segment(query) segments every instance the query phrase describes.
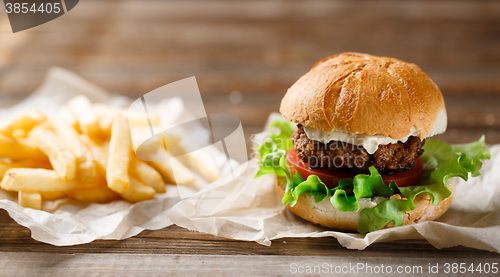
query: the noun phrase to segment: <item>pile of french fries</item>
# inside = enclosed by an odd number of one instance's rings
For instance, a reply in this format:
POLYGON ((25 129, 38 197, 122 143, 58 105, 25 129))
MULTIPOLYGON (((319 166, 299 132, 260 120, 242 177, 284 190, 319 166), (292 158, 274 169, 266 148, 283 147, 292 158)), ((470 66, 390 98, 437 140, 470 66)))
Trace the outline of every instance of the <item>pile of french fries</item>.
MULTIPOLYGON (((166 193, 165 184, 189 185, 195 182, 197 177, 189 168, 193 169, 209 182, 220 178, 220 170, 209 156, 201 152, 185 153, 183 163, 173 159, 149 162, 143 161, 135 157, 133 145, 139 145, 151 136, 150 126, 144 126, 144 122, 134 120, 124 109, 98 104, 92 104, 85 96, 79 96, 72 99, 55 114, 46 115, 34 110, 7 122, 0 122, 0 169, 1 189, 18 192, 18 201, 21 206, 41 210, 43 200, 54 200, 67 197, 84 202, 105 203, 121 198, 131 202, 136 202, 152 199, 156 193, 166 193), (135 135, 131 137, 131 128, 135 135)), ((151 125, 158 126, 160 122, 159 116, 150 115, 151 125)), ((181 145, 177 144, 175 151, 180 152, 184 151, 181 145)), ((165 136, 172 140, 181 140, 173 136, 165 136)), ((166 147, 162 147, 161 151, 168 155, 166 147)))

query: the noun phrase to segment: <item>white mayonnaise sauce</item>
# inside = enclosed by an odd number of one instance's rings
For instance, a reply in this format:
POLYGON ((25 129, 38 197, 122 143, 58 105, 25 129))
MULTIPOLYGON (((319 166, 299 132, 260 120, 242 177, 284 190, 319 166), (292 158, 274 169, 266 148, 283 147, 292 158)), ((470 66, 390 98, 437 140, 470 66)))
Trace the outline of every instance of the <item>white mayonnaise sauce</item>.
MULTIPOLYGON (((406 137, 399 139, 394 139, 380 135, 370 135, 363 133, 351 134, 345 131, 339 130, 335 130, 331 132, 326 132, 310 127, 304 127, 304 131, 309 139, 319 141, 323 143, 327 143, 331 141, 340 141, 364 147, 369 154, 375 153, 379 145, 386 145, 399 142, 398 141, 405 143, 410 136, 419 136, 420 132, 413 126, 409 133, 406 137)), ((438 115, 437 119, 432 132, 425 137, 430 137, 442 133, 446 130, 447 124, 447 119, 446 110, 442 109, 438 115)))

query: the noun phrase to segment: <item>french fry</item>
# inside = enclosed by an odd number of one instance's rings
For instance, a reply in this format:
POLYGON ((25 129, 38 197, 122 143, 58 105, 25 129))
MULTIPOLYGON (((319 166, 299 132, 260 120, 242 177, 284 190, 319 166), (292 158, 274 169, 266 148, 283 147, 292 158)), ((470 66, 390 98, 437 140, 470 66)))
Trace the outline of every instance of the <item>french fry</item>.
POLYGON ((221 177, 221 173, 220 169, 216 164, 208 149, 199 149, 199 150, 186 154, 181 157, 189 167, 194 169, 196 171, 209 182, 213 182, 221 177))
POLYGON ((64 106, 60 107, 58 112, 58 116, 64 120, 76 130, 79 132, 81 132, 78 122, 74 115, 72 113, 67 106, 64 106))
POLYGON ((134 112, 131 114, 129 114, 130 120, 130 124, 133 126, 144 126, 149 126, 149 123, 151 123, 151 126, 159 126, 160 122, 160 118, 155 114, 148 114, 149 116, 149 122, 145 125, 145 122, 142 120, 135 120, 140 117, 139 116, 135 116, 136 113, 134 112))
POLYGON ((53 169, 49 159, 46 157, 42 158, 44 159, 30 159, 15 161, 11 163, 14 164, 19 168, 36 168, 49 169, 53 169))
POLYGON ((34 127, 45 120, 45 116, 37 110, 32 110, 16 118, 9 123, 11 124, 5 124, 0 127, 0 134, 10 137, 14 137, 13 134, 16 133, 18 138, 21 133, 25 135, 34 127))
POLYGON ((154 198, 155 192, 155 190, 151 187, 145 185, 138 180, 132 177, 131 179, 130 177, 130 182, 127 190, 125 193, 121 194, 122 197, 128 201, 133 202, 137 202, 147 200, 154 198))
POLYGON ((28 132, 46 119, 46 116, 37 110, 33 110, 15 119, 12 124, 13 130, 23 129, 26 132, 28 132))
POLYGON ((88 135, 91 137, 100 137, 100 128, 98 123, 97 118, 94 112, 91 104, 88 98, 84 96, 78 96, 68 101, 68 107, 77 120, 81 130, 83 133, 88 135))
POLYGON ((156 151, 158 145, 162 145, 163 144, 162 140, 162 136, 152 136, 150 127, 148 126, 132 126, 131 129, 131 135, 133 148, 137 151, 138 147, 142 145, 143 143, 152 138, 153 138, 154 141, 149 141, 148 145, 145 147, 150 148, 155 148, 150 150, 155 151, 156 151))
POLYGON ((99 104, 93 104, 92 106, 96 115, 101 132, 103 134, 108 138, 111 134, 112 125, 114 118, 120 114, 120 109, 115 107, 111 107, 107 105, 99 104))
POLYGON ((10 168, 15 168, 17 167, 10 164, 12 163, 8 163, 2 162, 0 164, 0 180, 2 179, 7 170, 12 169, 10 168))
POLYGON ((63 120, 54 116, 50 116, 48 122, 49 120, 50 125, 60 139, 68 146, 72 153, 76 156, 77 160, 78 170, 78 177, 85 182, 93 182, 96 177, 97 172, 95 163, 91 154, 89 150, 85 144, 80 141, 79 136, 75 129, 63 120))
POLYGON ((42 198, 39 192, 31 192, 19 191, 18 196, 18 201, 19 205, 26 208, 30 208, 40 210, 42 207, 42 198))
POLYGON ((17 129, 12 131, 12 137, 16 139, 19 139, 26 138, 27 134, 27 132, 23 129, 17 129))
POLYGON ((60 191, 56 192, 58 191, 51 192, 46 191, 42 192, 38 192, 41 196, 42 200, 54 201, 55 200, 59 199, 64 198, 67 196, 66 192, 60 191))
POLYGON ((167 132, 162 132, 162 136, 164 144, 164 148, 169 151, 174 155, 177 156, 182 155, 186 153, 185 149, 180 145, 181 138, 177 135, 172 134, 167 132), (173 146, 172 149, 167 149, 167 145, 173 146))
POLYGON ((59 175, 61 177, 66 180, 71 180, 75 179, 77 164, 77 159, 73 153, 70 150, 52 131, 37 127, 30 132, 29 137, 33 139, 40 150, 45 153, 48 157, 54 169, 59 175))
POLYGON ((120 193, 125 193, 129 184, 128 168, 130 159, 131 149, 130 129, 126 118, 122 116, 117 116, 113 122, 111 137, 110 141, 106 176, 109 188, 114 191, 120 193))
POLYGON ((103 147, 99 146, 96 142, 84 135, 79 135, 79 139, 88 147, 95 162, 98 172, 104 176, 106 176, 106 170, 108 157, 106 153, 104 151, 103 147))
POLYGON ((10 158, 14 160, 27 159, 42 159, 46 157, 43 152, 39 150, 36 146, 31 140, 27 139, 14 139, 0 134, 0 156, 3 157, 10 158))
POLYGON ((165 182, 173 184, 184 185, 188 185, 194 183, 196 180, 196 176, 186 167, 176 159, 170 159, 171 155, 167 154, 167 161, 152 161, 148 162, 151 166, 155 168, 163 177, 165 182), (175 176, 173 170, 175 168, 175 176))
POLYGON ((99 144, 103 152, 107 155, 109 154, 110 144, 110 142, 109 141, 105 141, 99 144))
POLYGON ((165 184, 161 175, 152 167, 145 162, 133 156, 130 161, 129 169, 129 173, 140 181, 144 184, 153 188, 158 193, 166 193, 165 184))
POLYGON ((0 162, 0 180, 1 180, 8 169, 15 168, 39 168, 50 169, 52 168, 49 161, 45 159, 46 160, 40 160, 28 159, 26 160, 10 162, 0 162))
POLYGON ((9 121, 0 120, 0 175, 0 188, 9 191, 18 191, 19 205, 36 209, 42 209, 42 201, 51 201, 67 197, 84 202, 104 203, 122 198, 131 202, 136 202, 152 199, 156 193, 166 193, 165 180, 174 180, 174 172, 179 184, 189 184, 197 180, 189 169, 176 160, 161 162, 155 167, 133 155, 130 128, 138 130, 140 136, 133 141, 135 146, 139 142, 143 154, 152 154, 152 160, 158 155, 166 155, 162 135, 151 136, 150 126, 159 126, 160 118, 156 115, 150 114, 148 120, 141 114, 137 116, 125 109, 96 104, 92 105, 85 96, 79 96, 70 100, 66 106, 61 107, 56 115, 46 116, 37 111, 32 111, 9 121), (126 118, 131 115, 131 119, 126 118))
MULTIPOLYGON (((127 110, 122 108, 118 108, 106 105, 100 104, 92 104, 93 108, 97 118, 98 118, 98 122, 101 130, 103 134, 109 137, 111 133, 111 128, 113 120, 116 116, 122 115, 123 116, 127 115, 127 110)), ((130 126, 148 126, 150 124, 146 121, 142 120, 137 120, 138 116, 133 115, 137 113, 133 113, 129 116, 130 126)), ((159 126, 160 119, 157 115, 153 114, 149 114, 149 118, 152 126, 159 126)))
POLYGON ((149 161, 153 160, 157 160, 163 158, 165 154, 162 150, 163 144, 162 133, 158 133, 153 136, 150 128, 145 126, 131 126, 131 135, 133 147, 135 151, 136 156, 141 159, 149 161))
POLYGON ((192 168, 208 181, 213 182, 221 177, 221 171, 215 162, 211 154, 208 149, 204 148, 191 152, 187 153, 180 143, 181 139, 178 136, 164 132, 164 140, 166 143, 166 145, 175 146, 168 150, 175 154, 173 155, 179 156, 180 160, 185 163, 188 167, 192 168))
POLYGON ((1 188, 8 191, 27 191, 50 192, 57 192, 68 191, 78 189, 92 188, 104 185, 104 180, 100 181, 98 178, 95 183, 84 183, 75 180, 71 181, 67 181, 63 179, 53 170, 20 168, 13 168, 6 171, 3 180, 2 178, 1 188))
POLYGON ((89 189, 76 190, 70 191, 67 194, 69 197, 81 202, 104 203, 112 201, 121 198, 119 194, 104 186, 105 187, 100 187, 89 189))

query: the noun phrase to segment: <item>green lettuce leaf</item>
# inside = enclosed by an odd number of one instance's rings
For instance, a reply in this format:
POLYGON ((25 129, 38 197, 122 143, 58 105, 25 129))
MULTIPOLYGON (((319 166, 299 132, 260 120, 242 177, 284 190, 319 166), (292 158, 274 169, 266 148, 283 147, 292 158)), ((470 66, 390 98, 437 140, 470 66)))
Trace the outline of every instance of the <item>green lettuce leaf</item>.
POLYGON ((404 222, 404 212, 414 209, 412 202, 407 200, 397 199, 389 199, 380 203, 373 208, 363 209, 360 214, 360 218, 358 227, 357 231, 360 233, 364 233, 376 231, 382 229, 385 225, 391 221, 393 222, 394 226, 402 226, 404 222))
POLYGON ((371 198, 375 196, 383 196, 388 197, 394 194, 395 183, 393 181, 388 187, 383 181, 381 176, 374 167, 369 167, 370 175, 360 174, 357 175, 353 178, 348 178, 340 180, 338 186, 334 190, 333 197, 329 200, 336 209, 342 212, 355 212, 359 211, 359 198, 371 198), (351 189, 354 195, 349 195, 345 191, 351 189))
POLYGON ((340 180, 338 186, 334 190, 333 195, 330 199, 331 204, 338 210, 344 212, 357 212, 359 209, 359 204, 358 200, 355 195, 348 195, 350 194, 346 191, 353 190, 353 180, 354 179, 350 178, 340 180))
POLYGON ((433 205, 439 205, 439 203, 451 195, 451 192, 447 186, 448 179, 452 177, 459 177, 466 181, 468 180, 469 173, 474 177, 479 176, 479 171, 482 166, 481 160, 490 158, 491 154, 485 151, 487 146, 483 135, 478 141, 467 144, 457 145, 451 145, 437 140, 427 139, 423 148, 425 152, 421 157, 424 164, 424 169, 417 185, 398 188, 400 192, 407 200, 403 200, 389 199, 372 208, 362 210, 360 214, 360 220, 358 232, 363 233, 375 231, 381 228, 390 221, 394 222, 394 226, 400 226, 404 223, 401 220, 405 212, 415 209, 413 203, 415 198, 421 193, 426 193, 430 196, 433 205), (406 203, 399 203, 402 201, 406 203))
MULTIPOLYGON (((306 180, 294 187, 292 191, 293 201, 291 205, 292 206, 295 204, 299 197, 302 193, 307 191, 313 196, 316 203, 320 203, 324 201, 327 197, 331 195, 330 191, 325 184, 321 181, 319 177, 315 175, 310 175, 306 180)), ((298 172, 294 175, 301 175, 298 172)))
POLYGON ((482 165, 481 159, 488 159, 491 157, 490 153, 485 151, 487 146, 485 142, 485 138, 483 135, 480 139, 472 143, 456 145, 451 145, 441 141, 432 139, 426 139, 424 147, 424 153, 420 158, 424 165, 424 171, 428 173, 441 168, 452 161, 457 159, 457 154, 462 157, 459 163, 467 167, 473 178, 479 176, 479 170, 482 165), (465 157, 473 160, 471 161, 466 159, 465 157), (465 156, 459 155, 464 154, 465 156))
POLYGON ((359 198, 372 198, 376 196, 388 197, 399 192, 405 199, 388 199, 371 208, 366 208, 361 211, 358 232, 363 233, 379 230, 391 221, 396 227, 404 224, 404 213, 414 209, 413 201, 421 193, 427 193, 431 198, 433 205, 437 205, 452 194, 446 186, 450 177, 460 177, 467 181, 469 174, 474 177, 479 175, 479 171, 482 165, 481 160, 490 159, 490 153, 485 151, 486 147, 484 136, 475 142, 459 145, 451 145, 437 140, 427 139, 423 148, 425 153, 421 156, 424 167, 421 177, 417 185, 406 187, 398 187, 396 183, 392 182, 387 186, 383 181, 381 176, 374 167, 369 167, 370 175, 359 174, 354 177, 340 180, 337 187, 330 189, 315 175, 310 175, 306 180, 297 172, 293 177, 287 164, 286 153, 293 145, 290 137, 293 131, 293 124, 282 120, 276 120, 268 127, 279 131, 271 134, 258 149, 261 159, 260 168, 255 177, 267 174, 275 174, 286 177, 287 182, 285 194, 281 201, 286 205, 294 206, 302 193, 308 193, 313 196, 316 203, 320 203, 329 198, 332 205, 341 212, 359 212, 359 198))
POLYGON ((277 119, 271 123, 268 127, 268 129, 274 129, 278 131, 274 133, 271 133, 265 141, 261 144, 257 150, 260 155, 261 162, 266 155, 280 150, 287 151, 294 146, 291 140, 291 136, 294 128, 294 124, 280 119, 277 119))

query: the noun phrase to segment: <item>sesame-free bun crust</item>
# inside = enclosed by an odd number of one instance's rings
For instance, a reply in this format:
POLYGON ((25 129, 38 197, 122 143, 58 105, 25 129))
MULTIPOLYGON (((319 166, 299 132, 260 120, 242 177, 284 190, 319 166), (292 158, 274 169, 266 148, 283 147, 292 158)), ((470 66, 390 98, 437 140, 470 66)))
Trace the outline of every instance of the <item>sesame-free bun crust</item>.
MULTIPOLYGON (((313 68, 289 88, 281 103, 280 112, 289 121, 328 132, 340 130, 353 134, 364 133, 370 135, 380 134, 393 139, 400 139, 408 136, 414 126, 418 136, 422 139, 431 134, 435 134, 435 124, 440 113, 445 125, 446 118, 446 112, 442 93, 430 77, 414 64, 404 62, 395 58, 383 57, 357 53, 343 53, 320 60, 313 68)), ((444 124, 436 124, 437 129, 443 129, 437 125, 444 124)))
MULTIPOLYGON (((313 197, 308 193, 302 193, 296 204, 291 208, 288 204, 286 207, 296 215, 308 221, 327 227, 343 230, 347 230, 356 231, 358 227, 359 217, 359 211, 355 213, 347 212, 340 212, 331 204, 328 199, 319 204, 315 202, 313 197)), ((426 193, 421 193, 415 199, 413 203, 417 209, 410 211, 404 213, 404 225, 414 224, 419 222, 435 220, 445 213, 451 205, 453 196, 453 186, 449 180, 448 187, 452 193, 452 195, 444 200, 438 206, 433 206, 430 196, 426 193)), ((276 189, 281 199, 284 195, 286 186, 286 178, 278 176, 276 189)), ((384 199, 379 200, 360 198, 360 205, 364 205, 367 207, 373 207, 384 199)), ((395 194, 390 199, 401 199, 401 195, 395 194)), ((392 222, 389 222, 384 228, 394 227, 392 222)))

